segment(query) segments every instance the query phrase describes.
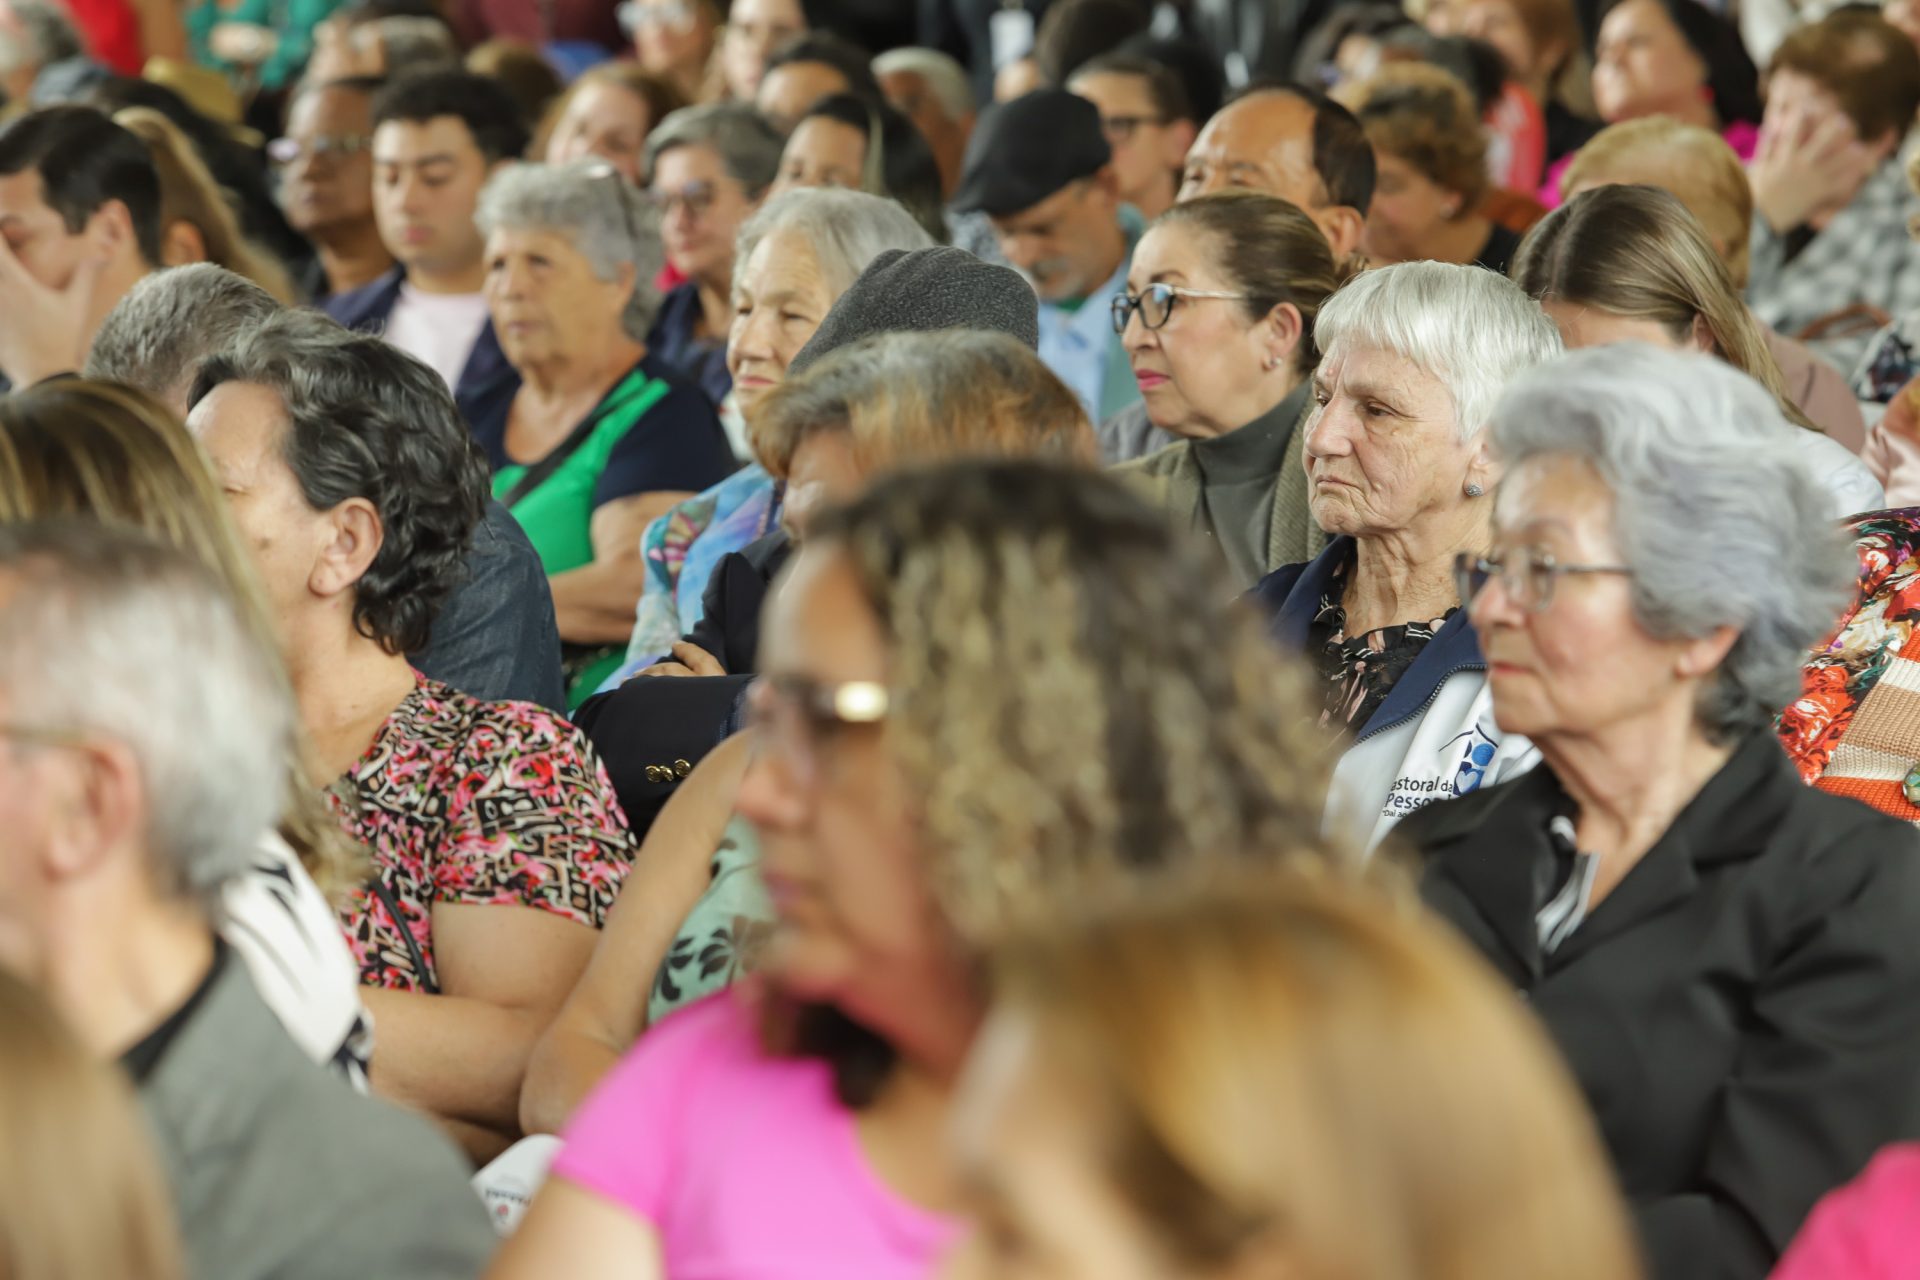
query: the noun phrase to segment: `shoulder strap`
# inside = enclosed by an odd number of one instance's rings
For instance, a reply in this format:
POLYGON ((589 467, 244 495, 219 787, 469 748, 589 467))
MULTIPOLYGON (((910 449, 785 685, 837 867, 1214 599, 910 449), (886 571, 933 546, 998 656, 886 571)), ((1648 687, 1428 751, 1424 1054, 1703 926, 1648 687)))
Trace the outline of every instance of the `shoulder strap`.
POLYGON ((501 505, 509 509, 536 490, 556 473, 592 436, 595 430, 602 421, 632 398, 630 390, 637 376, 642 387, 651 380, 643 370, 637 368, 622 379, 594 409, 551 451, 536 463, 528 466, 520 477, 499 500, 501 505))

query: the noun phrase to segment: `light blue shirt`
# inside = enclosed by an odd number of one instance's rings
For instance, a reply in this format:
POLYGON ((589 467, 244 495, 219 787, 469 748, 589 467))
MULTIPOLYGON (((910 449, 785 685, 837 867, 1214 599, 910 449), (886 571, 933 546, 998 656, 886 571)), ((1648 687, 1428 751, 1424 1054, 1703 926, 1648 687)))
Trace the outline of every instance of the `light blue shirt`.
POLYGON ((1122 206, 1120 220, 1126 235, 1126 253, 1114 274, 1074 309, 1042 300, 1039 306, 1039 357, 1077 396, 1094 422, 1103 421, 1140 398, 1128 368, 1126 353, 1112 327, 1111 301, 1124 290, 1132 251, 1144 228, 1144 221, 1131 206, 1122 206))

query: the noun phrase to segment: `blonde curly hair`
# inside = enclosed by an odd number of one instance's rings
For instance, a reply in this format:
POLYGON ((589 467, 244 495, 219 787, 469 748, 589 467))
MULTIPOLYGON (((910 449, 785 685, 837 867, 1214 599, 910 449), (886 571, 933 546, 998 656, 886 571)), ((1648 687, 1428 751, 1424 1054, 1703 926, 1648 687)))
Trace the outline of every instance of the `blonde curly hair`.
POLYGON ((1318 845, 1329 753, 1311 730, 1302 683, 1203 549, 1169 531, 1163 519, 1108 477, 1051 462, 976 460, 894 473, 847 506, 820 516, 809 537, 845 553, 888 639, 894 704, 885 739, 921 806, 921 826, 943 910, 964 946, 978 949, 1022 916, 1172 867, 1267 857, 1318 845))

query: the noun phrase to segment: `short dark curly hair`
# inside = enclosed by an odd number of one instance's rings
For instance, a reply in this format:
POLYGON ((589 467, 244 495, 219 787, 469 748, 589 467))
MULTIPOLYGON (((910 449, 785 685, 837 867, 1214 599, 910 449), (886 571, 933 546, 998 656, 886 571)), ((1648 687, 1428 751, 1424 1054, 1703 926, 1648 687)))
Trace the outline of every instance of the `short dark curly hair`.
POLYGON ((288 423, 281 450, 308 504, 321 511, 358 496, 373 505, 383 526, 382 546, 356 588, 353 616, 357 630, 392 654, 412 653, 426 646, 433 620, 457 584, 488 498, 488 469, 439 374, 377 337, 351 332, 315 312, 288 310, 268 320, 230 349, 207 360, 197 376, 190 400, 195 404, 224 382, 248 383, 272 389, 284 404, 288 423))

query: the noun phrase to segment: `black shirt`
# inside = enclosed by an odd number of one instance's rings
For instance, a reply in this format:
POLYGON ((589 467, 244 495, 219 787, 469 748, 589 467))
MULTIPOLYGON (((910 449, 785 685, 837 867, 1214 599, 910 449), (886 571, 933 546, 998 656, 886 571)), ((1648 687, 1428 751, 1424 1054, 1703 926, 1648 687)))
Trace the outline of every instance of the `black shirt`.
POLYGON ((209 994, 228 959, 227 945, 216 936, 214 940, 214 956, 205 975, 192 993, 180 1007, 122 1055, 121 1064, 137 1086, 143 1084, 159 1064, 168 1049, 209 994))

